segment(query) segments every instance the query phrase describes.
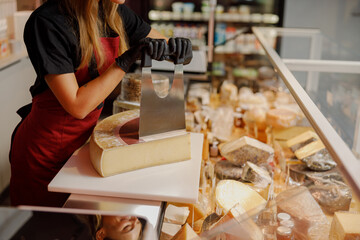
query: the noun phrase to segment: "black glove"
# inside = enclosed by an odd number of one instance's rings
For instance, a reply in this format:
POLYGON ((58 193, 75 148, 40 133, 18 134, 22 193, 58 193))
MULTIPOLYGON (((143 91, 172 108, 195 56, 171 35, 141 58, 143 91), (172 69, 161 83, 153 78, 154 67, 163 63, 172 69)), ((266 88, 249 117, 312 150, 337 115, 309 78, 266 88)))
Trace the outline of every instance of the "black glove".
POLYGON ((140 39, 139 43, 131 47, 121 55, 115 59, 116 64, 125 72, 127 73, 130 69, 130 68, 135 62, 137 60, 141 59, 142 53, 143 51, 147 51, 149 55, 152 59, 159 60, 163 60, 166 58, 163 56, 166 46, 166 40, 162 39, 156 39, 146 38, 141 40, 140 39))
POLYGON ((190 63, 192 59, 193 55, 192 54, 192 45, 190 40, 186 38, 170 38, 168 42, 170 56, 166 59, 172 61, 176 64, 183 64, 185 65, 190 63))

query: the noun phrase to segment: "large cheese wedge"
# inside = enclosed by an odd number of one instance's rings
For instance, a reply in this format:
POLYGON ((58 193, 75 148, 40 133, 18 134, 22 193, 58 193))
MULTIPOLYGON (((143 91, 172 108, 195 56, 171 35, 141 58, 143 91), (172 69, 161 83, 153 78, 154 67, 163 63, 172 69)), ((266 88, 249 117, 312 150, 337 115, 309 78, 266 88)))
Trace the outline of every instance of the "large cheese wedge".
POLYGON ((182 227, 172 239, 173 240, 199 240, 201 239, 190 226, 188 223, 187 223, 182 226, 182 227))
POLYGON ((330 240, 353 240, 360 239, 360 212, 336 212, 334 215, 331 226, 330 235, 330 240))
POLYGON ((266 200, 258 193, 250 187, 238 181, 232 180, 222 180, 218 182, 216 187, 215 192, 216 203, 218 207, 218 213, 222 214, 226 213, 233 207, 237 204, 241 207, 250 215, 256 214, 264 208, 266 204, 266 200))
POLYGON ((191 153, 190 134, 186 133, 174 136, 170 134, 156 140, 146 141, 138 137, 139 110, 131 110, 113 115, 99 122, 94 129, 90 141, 90 158, 94 167, 100 175, 104 177, 120 173, 148 167, 164 164, 187 160, 191 159, 191 153))

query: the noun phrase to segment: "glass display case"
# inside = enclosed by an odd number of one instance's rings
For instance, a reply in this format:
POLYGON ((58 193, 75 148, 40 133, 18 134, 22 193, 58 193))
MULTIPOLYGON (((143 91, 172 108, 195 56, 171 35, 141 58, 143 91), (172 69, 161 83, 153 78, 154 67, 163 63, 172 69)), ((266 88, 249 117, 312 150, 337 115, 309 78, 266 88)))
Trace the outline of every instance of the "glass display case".
POLYGON ((360 61, 354 61, 350 51, 345 50, 329 40, 319 30, 313 29, 260 28, 254 27, 253 30, 273 65, 311 124, 316 131, 347 179, 359 197, 360 191, 360 162, 359 158, 360 148, 360 61))

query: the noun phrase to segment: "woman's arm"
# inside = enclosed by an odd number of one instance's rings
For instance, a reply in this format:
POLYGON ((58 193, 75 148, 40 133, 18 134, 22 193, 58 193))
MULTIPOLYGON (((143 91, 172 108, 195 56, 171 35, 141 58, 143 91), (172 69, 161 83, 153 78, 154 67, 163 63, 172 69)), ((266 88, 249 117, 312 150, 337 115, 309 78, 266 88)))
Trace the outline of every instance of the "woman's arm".
MULTIPOLYGON (((114 62, 103 74, 84 85, 79 87, 74 73, 62 74, 50 74, 45 76, 45 79, 49 87, 63 107, 69 114, 78 119, 83 119, 101 103, 104 101, 120 82, 126 73, 114 62)), ((139 47, 134 47, 128 50, 128 54, 123 54, 124 61, 128 65, 136 60, 135 57, 142 48, 138 46, 139 47), (135 58, 129 61, 130 58, 135 58)), ((167 39, 157 31, 152 29, 148 35, 148 37, 155 39, 167 39)), ((156 56, 159 57, 163 54, 158 53, 161 49, 160 44, 155 46, 159 48, 153 48, 152 58, 156 56)))
POLYGON ((50 74, 45 76, 45 79, 49 87, 65 110, 71 115, 78 119, 83 119, 101 103, 105 100, 108 95, 112 92, 124 76, 125 72, 114 63, 103 73, 103 74, 79 88, 74 73, 62 74, 50 74))

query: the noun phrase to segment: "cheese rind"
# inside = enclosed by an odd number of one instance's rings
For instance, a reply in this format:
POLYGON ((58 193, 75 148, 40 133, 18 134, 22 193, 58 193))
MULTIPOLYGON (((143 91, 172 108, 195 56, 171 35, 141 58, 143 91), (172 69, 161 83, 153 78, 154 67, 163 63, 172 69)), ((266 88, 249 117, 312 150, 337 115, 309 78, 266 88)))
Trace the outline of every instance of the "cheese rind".
POLYGON ((220 149, 221 155, 225 157, 229 161, 234 164, 238 166, 242 166, 248 161, 252 162, 256 164, 260 164, 265 163, 273 157, 274 153, 274 149, 268 145, 257 140, 246 136, 245 136, 230 142, 225 143, 220 149))
MULTIPOLYGON (((126 123, 139 117, 139 110, 131 110, 113 115, 103 120, 96 125, 90 139, 90 158, 94 167, 100 175, 104 177, 114 175, 120 173, 148 167, 176 162, 187 160, 191 159, 190 133, 144 142, 140 142, 129 145, 126 142, 126 138, 121 138, 118 132, 120 127, 125 125, 126 123)), ((139 141, 138 139, 132 138, 131 141, 139 141)))
POLYGON ((331 226, 330 235, 330 240, 353 240, 360 239, 360 212, 336 212, 334 215, 331 226))

